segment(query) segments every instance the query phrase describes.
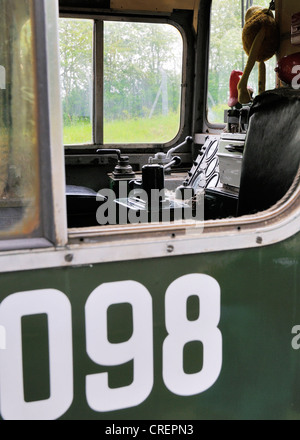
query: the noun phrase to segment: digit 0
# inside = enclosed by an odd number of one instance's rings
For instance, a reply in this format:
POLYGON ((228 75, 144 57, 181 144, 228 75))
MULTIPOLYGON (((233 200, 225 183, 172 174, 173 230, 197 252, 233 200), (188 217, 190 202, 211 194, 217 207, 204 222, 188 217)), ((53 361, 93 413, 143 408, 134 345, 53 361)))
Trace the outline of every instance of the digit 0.
POLYGON ((6 336, 6 344, 5 349, 1 350, 0 389, 1 415, 5 420, 50 420, 59 418, 67 411, 73 400, 73 370, 72 337, 71 305, 67 296, 58 290, 50 289, 14 293, 2 301, 0 309, 0 324, 5 328, 6 336), (24 401, 24 387, 22 353, 22 338, 21 321, 22 317, 36 314, 47 314, 48 322, 49 353, 50 363, 50 383, 51 395, 48 399, 32 402, 24 401))

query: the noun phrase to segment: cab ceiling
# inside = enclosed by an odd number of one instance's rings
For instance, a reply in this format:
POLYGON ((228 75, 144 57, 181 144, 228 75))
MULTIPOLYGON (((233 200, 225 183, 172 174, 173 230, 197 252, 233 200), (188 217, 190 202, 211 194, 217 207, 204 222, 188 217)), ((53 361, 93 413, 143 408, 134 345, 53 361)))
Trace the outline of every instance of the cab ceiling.
POLYGON ((167 12, 171 12, 175 9, 194 10, 195 6, 199 3, 199 0, 152 0, 148 1, 142 0, 59 0, 59 4, 61 8, 67 7, 68 8, 81 8, 106 9, 116 10, 123 11, 146 11, 167 12))

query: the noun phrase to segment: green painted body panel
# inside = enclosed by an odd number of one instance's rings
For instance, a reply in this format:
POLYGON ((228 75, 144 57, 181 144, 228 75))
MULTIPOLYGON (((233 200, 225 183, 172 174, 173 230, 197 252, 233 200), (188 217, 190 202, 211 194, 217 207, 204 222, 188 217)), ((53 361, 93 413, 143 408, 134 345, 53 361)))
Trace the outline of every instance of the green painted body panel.
MULTIPOLYGON (((292 348, 292 327, 300 323, 299 257, 300 233, 289 240, 271 246, 245 250, 93 265, 94 266, 62 268, 1 274, 0 302, 13 293, 31 290, 52 288, 57 289, 67 295, 72 305, 74 396, 72 404, 61 419, 148 420, 236 419, 300 419, 300 400, 298 391, 300 384, 300 352, 292 348), (94 363, 87 354, 85 336, 85 304, 92 291, 101 284, 120 280, 133 280, 142 284, 150 292, 153 302, 154 382, 152 391, 147 399, 139 405, 131 408, 101 413, 92 410, 87 403, 85 385, 86 375, 103 371, 109 371, 109 383, 111 387, 120 387, 131 383, 133 374, 133 363, 112 367, 103 367, 94 363), (219 327, 222 334, 223 348, 222 368, 218 379, 208 390, 194 396, 178 396, 167 390, 162 377, 162 346, 166 336, 164 299, 167 288, 176 278, 192 273, 208 274, 218 281, 221 291, 221 315, 219 327)), ((47 333, 47 319, 42 315, 22 318, 23 347, 24 396, 29 401, 49 398, 49 367, 47 333)), ((110 342, 116 343, 128 340, 132 333, 132 319, 128 303, 111 308, 108 315, 108 332, 110 342)), ((203 362, 201 344, 192 341, 184 349, 184 369, 189 375, 200 370, 203 362)), ((197 303, 192 297, 188 304, 187 316, 189 320, 197 319, 199 312, 197 303)))

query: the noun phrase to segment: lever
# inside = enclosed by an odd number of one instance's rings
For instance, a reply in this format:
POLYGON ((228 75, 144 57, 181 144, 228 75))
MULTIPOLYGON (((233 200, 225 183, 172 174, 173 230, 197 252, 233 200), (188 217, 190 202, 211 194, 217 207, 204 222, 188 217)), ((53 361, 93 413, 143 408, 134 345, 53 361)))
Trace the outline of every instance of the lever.
POLYGON ((165 171, 172 167, 174 165, 180 165, 181 163, 181 158, 178 156, 174 156, 171 161, 167 164, 166 163, 163 167, 165 171))
POLYGON ((118 159, 118 163, 114 169, 113 174, 114 176, 119 178, 128 177, 134 177, 135 175, 134 171, 129 163, 129 157, 127 156, 121 155, 121 151, 118 149, 98 149, 95 153, 106 155, 117 155, 118 159))
POLYGON ((172 154, 176 151, 180 149, 182 147, 192 142, 193 138, 191 136, 187 136, 183 142, 175 147, 171 148, 167 153, 166 155, 166 159, 170 159, 172 154))
POLYGON ((170 149, 167 153, 159 152, 154 155, 154 157, 150 157, 149 160, 149 164, 153 164, 155 163, 163 165, 168 164, 172 159, 172 154, 176 151, 180 149, 182 147, 193 141, 193 137, 189 136, 185 138, 185 139, 182 143, 170 149))

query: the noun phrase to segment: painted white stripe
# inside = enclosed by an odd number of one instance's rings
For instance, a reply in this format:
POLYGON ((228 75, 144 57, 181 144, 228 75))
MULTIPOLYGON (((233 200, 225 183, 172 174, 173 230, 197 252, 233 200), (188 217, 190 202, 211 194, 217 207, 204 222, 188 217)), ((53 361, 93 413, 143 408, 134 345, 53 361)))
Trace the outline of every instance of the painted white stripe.
POLYGON ((1 325, 0 326, 0 350, 5 350, 6 348, 6 334, 5 327, 1 325))
POLYGON ((114 241, 106 240, 97 242, 97 237, 94 242, 70 245, 66 248, 54 249, 56 248, 6 253, 0 254, 0 272, 6 272, 79 265, 91 265, 99 263, 143 259, 222 251, 267 246, 282 241, 296 234, 300 229, 300 218, 298 217, 280 226, 276 225, 268 228, 252 228, 244 232, 234 232, 206 234, 194 235, 190 233, 182 237, 171 239, 168 233, 165 238, 149 237, 144 237, 142 233, 140 238, 122 239, 114 241))
POLYGON ((281 242, 297 234, 300 230, 300 185, 290 198, 272 209, 256 215, 217 221, 207 222, 203 231, 203 222, 198 229, 195 225, 187 226, 172 224, 167 225, 157 224, 143 225, 132 227, 133 225, 126 226, 89 228, 69 231, 69 244, 64 247, 0 252, 0 273, 47 268, 87 265, 92 265, 100 263, 185 255, 261 247, 281 242))

